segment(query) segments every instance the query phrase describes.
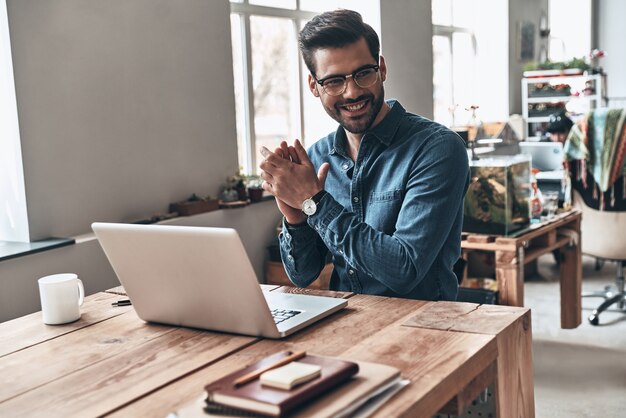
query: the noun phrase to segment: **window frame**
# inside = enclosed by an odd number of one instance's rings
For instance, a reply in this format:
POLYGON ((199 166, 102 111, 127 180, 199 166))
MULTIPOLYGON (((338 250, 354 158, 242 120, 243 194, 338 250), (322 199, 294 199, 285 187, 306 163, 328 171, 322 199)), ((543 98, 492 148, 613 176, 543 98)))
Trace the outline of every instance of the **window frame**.
POLYGON ((7 7, 6 1, 0 0, 0 67, 0 94, 3 94, 0 98, 0 131, 0 163, 0 200, 3 219, 0 223, 0 241, 6 245, 6 241, 22 243, 30 243, 30 233, 28 218, 21 141, 12 54, 7 7))
MULTIPOLYGON (((454 63, 455 46, 454 48, 453 36, 458 33, 464 33, 470 35, 472 43, 474 60, 477 60, 477 40, 475 32, 471 28, 449 25, 433 24, 433 33, 432 35, 433 39, 437 36, 447 38, 450 48, 450 55, 454 63)), ((456 99, 455 95, 454 80, 454 68, 450 68, 450 77, 448 81, 450 86, 451 95, 450 100, 451 100, 450 105, 454 105, 458 106, 459 104, 456 99)), ((455 117, 458 110, 454 109, 455 117)), ((433 105, 435 102, 435 97, 433 97, 433 105)), ((454 116, 452 120, 456 120, 454 116)))
MULTIPOLYGON (((300 0, 296 0, 295 10, 249 4, 248 0, 241 2, 230 2, 230 9, 231 16, 236 14, 240 21, 242 45, 241 58, 243 77, 243 92, 244 108, 243 123, 245 130, 243 140, 245 146, 243 172, 248 174, 255 173, 257 165, 255 121, 254 96, 252 66, 252 57, 250 21, 251 16, 275 17, 289 19, 292 23, 294 38, 298 36, 303 21, 309 20, 320 13, 300 10, 300 0)), ((306 141, 304 131, 304 96, 306 87, 303 81, 308 70, 299 55, 297 59, 298 76, 297 101, 298 105, 297 128, 301 138, 306 141)))

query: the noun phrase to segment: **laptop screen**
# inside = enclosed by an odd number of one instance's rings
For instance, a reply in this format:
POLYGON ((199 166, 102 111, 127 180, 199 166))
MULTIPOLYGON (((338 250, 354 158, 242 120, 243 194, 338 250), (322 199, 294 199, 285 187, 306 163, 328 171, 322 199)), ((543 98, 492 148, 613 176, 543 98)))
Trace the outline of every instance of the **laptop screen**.
POLYGON ((561 170, 563 167, 563 162, 564 156, 562 143, 558 142, 520 142, 521 153, 526 154, 531 156, 531 163, 533 168, 537 168, 541 171, 546 171, 561 170))

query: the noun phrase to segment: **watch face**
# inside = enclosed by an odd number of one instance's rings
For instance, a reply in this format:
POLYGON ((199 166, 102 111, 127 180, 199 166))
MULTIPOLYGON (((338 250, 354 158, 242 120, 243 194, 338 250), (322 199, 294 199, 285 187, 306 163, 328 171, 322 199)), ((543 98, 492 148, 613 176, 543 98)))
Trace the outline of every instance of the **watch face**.
POLYGON ((309 198, 304 201, 302 205, 302 211, 308 216, 309 216, 313 215, 316 211, 316 204, 313 200, 309 198))

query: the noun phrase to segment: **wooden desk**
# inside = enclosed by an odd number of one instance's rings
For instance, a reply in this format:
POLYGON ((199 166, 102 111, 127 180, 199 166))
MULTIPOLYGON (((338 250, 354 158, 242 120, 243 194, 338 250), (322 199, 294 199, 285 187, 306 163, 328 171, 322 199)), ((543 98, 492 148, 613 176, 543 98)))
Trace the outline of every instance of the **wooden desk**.
MULTIPOLYGON (((399 368, 411 383, 376 412, 376 417, 405 416, 429 418, 447 406, 463 407, 495 378, 498 417, 534 417, 529 309, 498 306, 484 308, 473 304, 434 302, 324 292, 337 297, 351 297, 347 308, 283 340, 272 340, 144 323, 137 317, 132 307, 111 307, 110 303, 120 298, 117 294, 101 293, 86 298, 82 318, 75 323, 58 326, 47 326, 42 323, 40 312, 0 324, 0 376, 0 416, 163 416, 199 398, 206 383, 279 350, 288 349, 390 364, 399 368)), ((323 292, 289 288, 264 287, 276 291, 319 294, 323 292)))
POLYGON ((524 306, 524 265, 543 255, 556 250, 560 252, 561 327, 571 329, 581 325, 582 303, 581 299, 582 287, 581 220, 581 212, 576 209, 557 215, 551 220, 543 222, 517 236, 510 237, 474 234, 464 234, 461 245, 464 258, 467 258, 469 252, 478 250, 495 253, 495 273, 499 296, 499 303, 512 306, 524 306))

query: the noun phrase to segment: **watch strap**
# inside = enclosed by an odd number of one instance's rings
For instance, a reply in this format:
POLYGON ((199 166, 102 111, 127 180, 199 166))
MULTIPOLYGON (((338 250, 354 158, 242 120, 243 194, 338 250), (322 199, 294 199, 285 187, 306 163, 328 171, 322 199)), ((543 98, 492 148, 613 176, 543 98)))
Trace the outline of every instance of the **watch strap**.
POLYGON ((319 204, 321 200, 327 193, 323 188, 322 190, 317 193, 313 196, 310 198, 317 204, 319 204))

